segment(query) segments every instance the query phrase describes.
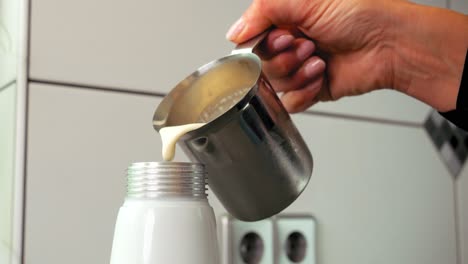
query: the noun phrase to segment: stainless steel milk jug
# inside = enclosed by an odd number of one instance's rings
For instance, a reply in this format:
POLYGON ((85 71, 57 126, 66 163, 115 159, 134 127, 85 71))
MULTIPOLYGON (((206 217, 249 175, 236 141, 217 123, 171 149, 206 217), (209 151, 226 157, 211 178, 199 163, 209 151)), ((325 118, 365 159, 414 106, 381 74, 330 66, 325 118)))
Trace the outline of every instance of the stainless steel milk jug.
POLYGON ((252 51, 264 37, 266 32, 256 38, 236 47, 232 54, 206 64, 178 84, 162 101, 154 114, 153 123, 154 128, 159 131, 162 127, 204 122, 208 124, 188 133, 180 139, 178 143, 191 161, 205 164, 208 173, 209 185, 229 213, 240 220, 249 221, 256 221, 275 215, 291 204, 305 188, 311 176, 313 165, 312 156, 306 144, 262 71, 261 59, 252 51))

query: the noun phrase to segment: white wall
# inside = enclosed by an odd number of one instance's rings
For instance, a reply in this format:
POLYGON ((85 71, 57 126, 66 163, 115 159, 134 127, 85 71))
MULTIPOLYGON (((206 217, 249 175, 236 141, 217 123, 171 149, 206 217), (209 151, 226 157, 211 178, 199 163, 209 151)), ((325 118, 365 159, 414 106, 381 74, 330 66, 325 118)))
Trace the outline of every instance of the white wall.
POLYGON ((16 0, 0 0, 0 87, 4 87, 8 83, 17 78, 16 77, 17 58, 19 35, 19 5, 20 1, 16 0))
MULTIPOLYGON (((228 53, 232 45, 223 39, 225 31, 250 1, 169 1, 163 2, 142 0, 132 1, 91 1, 33 0, 31 13, 30 74, 26 190, 25 263, 106 263, 108 259, 115 216, 124 196, 125 167, 132 161, 160 160, 160 141, 151 126, 152 114, 161 97, 156 96, 166 92, 180 80, 202 64, 228 53)), ((423 129, 419 125, 423 123, 430 109, 417 101, 391 91, 380 91, 362 97, 345 99, 334 103, 320 104, 305 114, 295 115, 294 119, 305 138, 314 156, 316 165, 311 183, 303 195, 285 212, 311 213, 318 219, 318 249, 319 263, 329 264, 342 263, 467 263, 468 241, 466 205, 468 174, 466 168, 455 184, 423 129), (463 243, 458 244, 464 262, 457 262, 457 239, 463 243)), ((218 216, 224 213, 222 206, 212 195, 210 200, 218 216)), ((425 3, 446 7, 446 0, 437 0, 425 3)), ((186 160, 179 152, 178 160, 186 160)), ((459 6, 452 0, 452 7, 459 6)))
POLYGON ((15 135, 14 131, 15 121, 15 95, 16 97, 15 83, 4 87, 0 87, 0 122, 1 126, 0 131, 0 263, 9 263, 12 250, 12 214, 14 180, 14 149, 15 135))
POLYGON ((0 0, 0 263, 9 263, 13 247, 12 243, 13 217, 14 173, 15 151, 14 147, 15 139, 15 134, 16 82, 17 65, 19 37, 19 1, 13 0, 0 0))
MULTIPOLYGON (((312 213, 319 221, 318 252, 320 263, 426 263, 456 263, 455 207, 452 179, 422 128, 343 119, 306 114, 299 114, 294 119, 313 153, 316 165, 310 185, 300 198, 284 212, 312 213)), ((151 115, 161 98, 55 85, 30 84, 28 167, 26 213, 26 263, 102 263, 108 259, 116 213, 124 197, 125 169, 130 162, 160 160, 160 140, 151 127, 151 115)), ((226 212, 217 200, 210 196, 210 200, 218 217, 226 212)), ((176 160, 186 160, 180 151, 176 160)))
POLYGON ((465 168, 464 169, 459 177, 456 182, 457 200, 458 212, 457 210, 458 218, 458 231, 459 249, 460 253, 461 261, 460 263, 464 264, 468 263, 468 165, 465 164, 465 168))

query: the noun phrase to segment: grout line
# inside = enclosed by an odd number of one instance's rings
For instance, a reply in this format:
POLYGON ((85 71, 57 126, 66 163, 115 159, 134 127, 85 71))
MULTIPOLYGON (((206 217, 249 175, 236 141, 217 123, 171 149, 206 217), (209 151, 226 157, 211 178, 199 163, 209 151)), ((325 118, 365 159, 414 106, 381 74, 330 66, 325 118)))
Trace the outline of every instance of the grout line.
POLYGON ((16 79, 13 80, 0 87, 0 92, 6 89, 12 85, 16 83, 16 79))
POLYGON ((311 115, 327 117, 332 118, 343 119, 357 121, 382 124, 399 126, 415 128, 420 128, 424 125, 422 123, 407 121, 401 121, 386 119, 370 117, 361 116, 357 115, 343 114, 312 110, 308 110, 304 112, 301 113, 311 115))
MULTIPOLYGON (((136 90, 127 88, 116 88, 107 86, 93 85, 85 85, 76 83, 46 80, 33 78, 29 78, 30 82, 41 84, 59 86, 66 86, 80 89, 95 90, 100 90, 119 93, 138 95, 146 96, 159 97, 164 97, 168 94, 159 92, 149 92, 140 90, 136 90)), ((366 122, 384 124, 401 126, 408 127, 418 128, 423 127, 421 123, 406 121, 401 121, 369 117, 355 115, 343 114, 332 113, 312 110, 308 110, 302 113, 311 115, 322 116, 332 118, 345 119, 349 120, 366 122)))
POLYGON ((28 156, 28 152, 29 120, 29 85, 26 81, 25 93, 24 126, 24 146, 23 155, 24 159, 23 166, 23 203, 22 224, 23 222, 22 229, 22 240, 21 263, 24 264, 25 262, 26 226, 26 217, 27 195, 27 190, 28 162, 27 160, 28 156))
POLYGON ((93 85, 85 85, 69 82, 54 81, 38 79, 34 78, 29 78, 29 81, 34 83, 50 85, 59 86, 66 86, 80 89, 95 90, 100 90, 118 93, 130 94, 137 95, 157 97, 165 97, 166 95, 165 93, 155 92, 151 92, 126 88, 117 88, 105 86, 93 85))
POLYGON ((22 186, 23 190, 22 197, 22 229, 21 248, 22 246, 20 263, 25 264, 26 260, 26 236, 27 202, 27 191, 28 169, 28 151, 29 119, 29 110, 30 96, 29 87, 30 59, 31 45, 32 11, 32 0, 24 0, 26 9, 25 16, 25 27, 24 68, 23 84, 24 86, 24 114, 23 129, 24 127, 22 138, 24 143, 22 152, 23 160, 22 168, 23 172, 23 179, 22 186))

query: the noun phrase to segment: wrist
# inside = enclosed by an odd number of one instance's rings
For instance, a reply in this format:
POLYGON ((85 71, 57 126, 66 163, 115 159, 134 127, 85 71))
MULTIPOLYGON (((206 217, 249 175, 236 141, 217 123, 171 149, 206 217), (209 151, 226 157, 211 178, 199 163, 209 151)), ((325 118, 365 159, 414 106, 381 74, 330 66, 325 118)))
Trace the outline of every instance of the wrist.
POLYGON ((404 2, 397 2, 394 9, 395 17, 392 26, 388 31, 390 36, 392 51, 391 59, 392 63, 391 71, 391 86, 397 90, 424 102, 443 112, 455 109, 458 92, 460 85, 465 56, 468 46, 468 17, 448 10, 430 7, 404 2))

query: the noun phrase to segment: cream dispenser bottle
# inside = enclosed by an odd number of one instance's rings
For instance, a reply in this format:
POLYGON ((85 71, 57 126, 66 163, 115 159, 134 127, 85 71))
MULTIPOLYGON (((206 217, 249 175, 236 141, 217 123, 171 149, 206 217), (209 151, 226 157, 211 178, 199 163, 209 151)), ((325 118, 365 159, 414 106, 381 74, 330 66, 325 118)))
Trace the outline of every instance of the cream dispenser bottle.
POLYGON ((204 165, 195 163, 171 162, 150 162, 146 163, 134 163, 128 169, 127 197, 119 211, 116 223, 110 264, 160 264, 164 263, 179 264, 219 264, 219 258, 215 219, 213 209, 208 203, 206 191, 206 175, 204 165))

